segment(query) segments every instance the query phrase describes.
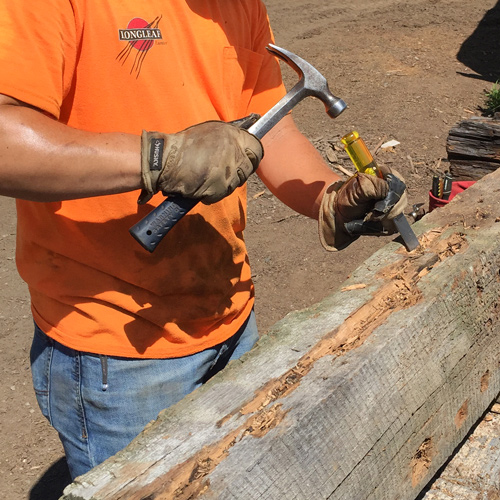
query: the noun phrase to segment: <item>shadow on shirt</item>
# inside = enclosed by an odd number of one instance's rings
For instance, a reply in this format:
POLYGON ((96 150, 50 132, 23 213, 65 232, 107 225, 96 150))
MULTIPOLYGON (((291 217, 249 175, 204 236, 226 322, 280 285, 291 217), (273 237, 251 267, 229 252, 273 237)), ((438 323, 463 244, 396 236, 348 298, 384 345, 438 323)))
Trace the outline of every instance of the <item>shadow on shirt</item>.
MULTIPOLYGON (((111 320, 125 321, 123 327, 130 343, 139 353, 143 353, 165 335, 172 344, 200 340, 209 335, 212 327, 210 321, 229 321, 238 308, 233 302, 235 294, 250 296, 253 292, 250 280, 242 276, 242 268, 248 260, 245 253, 234 248, 202 214, 194 213, 184 217, 152 254, 141 248, 128 232, 128 228, 138 221, 138 216, 129 216, 103 223, 75 221, 59 214, 54 214, 54 228, 47 236, 43 274, 32 287, 35 307, 38 289, 46 300, 54 300, 57 304, 44 319, 51 324, 58 325, 70 314, 77 315, 82 332, 92 327, 95 331, 106 331, 111 320), (76 245, 67 245, 63 254, 50 249, 61 248, 61 238, 78 233, 87 236, 76 245), (169 324, 177 326, 170 335, 163 327, 169 324), (95 324, 96 318, 102 316, 104 322, 95 324)), ((29 272, 42 272, 28 259, 22 270, 29 272), (35 271, 28 270, 34 265, 35 271)), ((152 207, 141 207, 139 218, 152 207)), ((47 204, 38 209, 51 209, 47 204)), ((30 246, 23 251, 30 253, 30 246)))

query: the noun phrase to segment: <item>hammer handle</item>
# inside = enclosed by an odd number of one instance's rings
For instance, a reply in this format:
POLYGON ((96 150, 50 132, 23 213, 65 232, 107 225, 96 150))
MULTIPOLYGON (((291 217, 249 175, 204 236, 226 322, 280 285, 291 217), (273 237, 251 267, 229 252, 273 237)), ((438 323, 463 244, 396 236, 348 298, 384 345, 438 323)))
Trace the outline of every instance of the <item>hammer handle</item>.
MULTIPOLYGON (((197 200, 179 197, 171 197, 166 199, 146 216, 129 229, 130 234, 136 239, 141 246, 150 252, 153 252, 157 246, 171 229, 199 202, 197 200)), ((252 114, 241 119, 230 122, 248 130, 259 121, 260 115, 252 114)))
POLYGON ((132 236, 138 241, 141 246, 150 252, 154 251, 156 247, 181 218, 189 212, 198 202, 198 200, 188 198, 174 197, 165 200, 137 223, 128 230, 132 236))
MULTIPOLYGON (((146 216, 129 229, 130 234, 136 239, 141 246, 152 253, 167 234, 180 220, 185 215, 198 203, 198 200, 190 199, 179 197, 171 197, 166 199, 146 216)), ((239 125, 260 139, 275 124, 275 120, 270 126, 266 126, 269 120, 264 120, 266 128, 262 128, 263 119, 254 114, 231 123, 236 123, 240 122, 239 125)))

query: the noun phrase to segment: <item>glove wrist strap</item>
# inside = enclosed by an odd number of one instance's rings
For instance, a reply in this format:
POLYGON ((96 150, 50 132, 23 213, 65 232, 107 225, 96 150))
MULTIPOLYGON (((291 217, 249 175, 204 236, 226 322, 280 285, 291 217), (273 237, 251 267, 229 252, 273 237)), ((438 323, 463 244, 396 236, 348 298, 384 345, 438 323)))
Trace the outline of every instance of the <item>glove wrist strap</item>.
POLYGON ((319 238, 323 248, 329 251, 338 251, 346 246, 354 240, 341 228, 336 228, 335 213, 335 201, 337 192, 344 183, 343 181, 338 181, 328 186, 325 191, 320 206, 318 222, 319 234, 319 238))
POLYGON ((138 200, 138 204, 142 204, 147 203, 158 190, 157 185, 165 160, 164 155, 165 155, 166 135, 156 132, 143 131, 141 137, 141 162, 142 190, 138 200))

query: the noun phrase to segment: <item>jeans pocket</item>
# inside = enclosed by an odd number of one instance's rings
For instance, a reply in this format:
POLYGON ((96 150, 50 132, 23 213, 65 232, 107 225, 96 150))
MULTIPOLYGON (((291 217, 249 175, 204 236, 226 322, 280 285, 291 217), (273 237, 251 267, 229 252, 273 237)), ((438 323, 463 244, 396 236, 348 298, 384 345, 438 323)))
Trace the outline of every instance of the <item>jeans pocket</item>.
POLYGON ((49 399, 50 393, 50 370, 53 351, 53 343, 35 324, 35 331, 30 353, 30 360, 33 385, 37 401, 43 415, 51 422, 49 399))

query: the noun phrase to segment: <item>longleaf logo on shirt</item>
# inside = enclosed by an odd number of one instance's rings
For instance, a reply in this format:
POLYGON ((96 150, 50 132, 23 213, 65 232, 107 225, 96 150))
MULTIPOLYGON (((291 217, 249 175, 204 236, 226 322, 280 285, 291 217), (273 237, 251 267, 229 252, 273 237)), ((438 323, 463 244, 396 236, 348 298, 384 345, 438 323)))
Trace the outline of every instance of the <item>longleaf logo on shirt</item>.
POLYGON ((156 18, 150 23, 140 18, 135 18, 130 21, 126 29, 119 29, 119 39, 128 42, 127 44, 118 55, 116 59, 124 65, 131 53, 135 52, 134 58, 130 72, 131 74, 135 73, 137 78, 139 77, 145 57, 154 44, 156 40, 162 40, 162 35, 158 26, 162 16, 156 18))

